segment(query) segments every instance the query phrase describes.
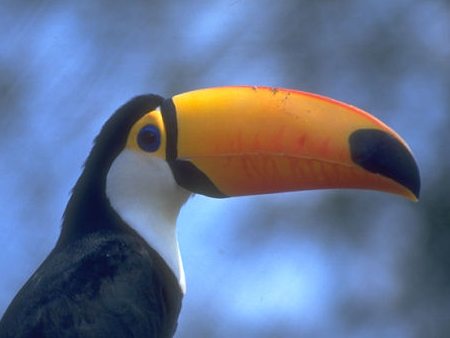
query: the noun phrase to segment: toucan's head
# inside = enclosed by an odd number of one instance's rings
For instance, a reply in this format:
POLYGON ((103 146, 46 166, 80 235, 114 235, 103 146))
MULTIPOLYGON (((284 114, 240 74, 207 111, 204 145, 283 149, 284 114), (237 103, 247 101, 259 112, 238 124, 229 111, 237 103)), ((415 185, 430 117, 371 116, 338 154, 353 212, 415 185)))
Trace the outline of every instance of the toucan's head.
MULTIPOLYGON (((145 237, 150 243, 160 253, 170 244, 162 244, 165 238, 174 237, 174 223, 180 208, 191 192, 214 197, 223 197, 326 188, 352 188, 377 190, 394 193, 416 201, 419 195, 420 183, 418 168, 408 146, 394 131, 374 117, 355 107, 317 95, 291 90, 262 87, 222 87, 193 91, 166 99, 153 95, 137 97, 121 108, 103 128, 113 130, 114 125, 120 126, 118 135, 109 132, 107 145, 114 144, 115 153, 107 169, 106 192, 112 206, 127 223, 138 229, 139 233, 150 231, 145 237)), ((173 270, 180 270, 179 258, 168 258, 169 254, 161 253, 173 270)), ((177 250, 177 244, 172 243, 172 250, 177 250)))

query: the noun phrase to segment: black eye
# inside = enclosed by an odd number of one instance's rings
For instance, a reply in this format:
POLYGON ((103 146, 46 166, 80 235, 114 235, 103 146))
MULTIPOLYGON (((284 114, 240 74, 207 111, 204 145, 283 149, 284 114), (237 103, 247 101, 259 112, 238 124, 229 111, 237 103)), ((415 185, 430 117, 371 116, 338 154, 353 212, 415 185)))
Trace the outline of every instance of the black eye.
POLYGON ((161 141, 160 132, 158 128, 156 126, 152 125, 147 125, 143 127, 142 127, 137 136, 137 142, 140 148, 148 152, 153 152, 157 150, 158 150, 161 141))

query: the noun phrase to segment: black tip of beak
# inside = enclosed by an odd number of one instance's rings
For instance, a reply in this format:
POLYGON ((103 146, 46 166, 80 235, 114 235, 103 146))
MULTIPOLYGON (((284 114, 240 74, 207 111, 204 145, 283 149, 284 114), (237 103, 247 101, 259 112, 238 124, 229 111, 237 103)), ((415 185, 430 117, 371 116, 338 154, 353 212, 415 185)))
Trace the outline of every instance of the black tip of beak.
POLYGON ((352 133, 349 139, 351 155, 354 162, 370 172, 382 175, 395 181, 407 188, 418 198, 420 193, 420 177, 418 167, 410 151, 405 145, 392 135, 383 131, 375 129, 361 129, 352 133))

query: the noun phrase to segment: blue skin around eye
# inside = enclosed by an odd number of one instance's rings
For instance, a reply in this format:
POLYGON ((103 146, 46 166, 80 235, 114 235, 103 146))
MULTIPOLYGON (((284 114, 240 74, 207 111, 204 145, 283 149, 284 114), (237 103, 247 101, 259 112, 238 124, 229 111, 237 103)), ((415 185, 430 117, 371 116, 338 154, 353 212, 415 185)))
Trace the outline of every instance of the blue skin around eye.
POLYGON ((137 142, 140 148, 148 152, 153 152, 159 149, 161 138, 159 129, 156 126, 152 125, 145 125, 139 132, 137 138, 137 142))

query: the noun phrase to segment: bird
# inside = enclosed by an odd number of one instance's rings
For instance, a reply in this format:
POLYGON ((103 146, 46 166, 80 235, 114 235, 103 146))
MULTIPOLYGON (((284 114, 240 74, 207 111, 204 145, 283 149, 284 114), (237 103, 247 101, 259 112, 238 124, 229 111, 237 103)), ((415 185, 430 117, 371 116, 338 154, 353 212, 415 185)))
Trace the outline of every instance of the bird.
POLYGON ((317 189, 345 188, 376 190, 396 194, 417 202, 420 190, 419 169, 409 146, 396 132, 372 115, 354 106, 321 95, 290 89, 259 86, 224 86, 193 90, 167 98, 152 94, 136 96, 119 108, 103 125, 85 162, 83 170, 73 189, 63 216, 60 235, 52 251, 15 296, 0 321, 0 337, 173 337, 186 288, 185 277, 176 232, 176 220, 181 208, 194 193, 217 198, 317 189))

